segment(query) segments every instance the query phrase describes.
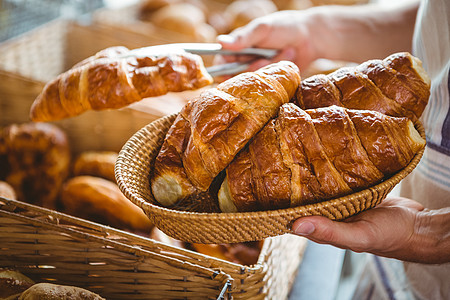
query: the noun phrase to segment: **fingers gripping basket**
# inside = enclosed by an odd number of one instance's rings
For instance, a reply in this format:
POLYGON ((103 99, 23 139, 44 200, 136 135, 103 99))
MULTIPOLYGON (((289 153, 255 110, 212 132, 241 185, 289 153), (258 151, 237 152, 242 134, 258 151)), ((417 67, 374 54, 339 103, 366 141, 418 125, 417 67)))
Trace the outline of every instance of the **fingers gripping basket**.
MULTIPOLYGON (((151 193, 149 177, 156 157, 168 130, 177 115, 171 115, 159 119, 146 126, 133 135, 123 147, 116 162, 116 178, 121 190, 132 202, 141 207, 151 220, 163 231, 175 238, 191 242, 208 243, 232 243, 255 240, 259 240, 269 237, 289 233, 291 222, 300 217, 312 215, 318 215, 337 220, 343 219, 373 207, 380 203, 394 187, 416 167, 423 154, 423 149, 417 154, 406 167, 386 180, 374 186, 353 194, 319 203, 292 208, 268 211, 237 213, 205 213, 187 212, 164 208, 157 203, 151 193)), ((421 124, 417 122, 416 127, 421 135, 425 137, 424 129, 421 124)))

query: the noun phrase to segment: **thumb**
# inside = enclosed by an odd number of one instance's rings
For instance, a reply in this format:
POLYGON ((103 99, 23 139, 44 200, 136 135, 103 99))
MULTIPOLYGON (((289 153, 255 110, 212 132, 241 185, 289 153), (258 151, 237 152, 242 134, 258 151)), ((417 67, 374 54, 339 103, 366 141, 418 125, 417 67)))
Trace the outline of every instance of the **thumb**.
POLYGON ((367 234, 357 223, 351 223, 335 221, 329 219, 325 217, 317 216, 312 216, 308 217, 303 217, 295 221, 292 226, 292 230, 294 234, 300 235, 318 243, 325 244, 329 244, 341 248, 351 249, 355 251, 364 251, 367 247, 367 234))

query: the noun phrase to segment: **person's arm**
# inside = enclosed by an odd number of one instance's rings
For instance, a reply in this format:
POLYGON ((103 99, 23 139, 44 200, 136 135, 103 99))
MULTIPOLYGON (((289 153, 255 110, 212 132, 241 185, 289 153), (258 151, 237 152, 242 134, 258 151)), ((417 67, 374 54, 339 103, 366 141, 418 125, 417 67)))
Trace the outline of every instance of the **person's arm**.
POLYGON ((316 242, 330 244, 340 248, 350 249, 356 252, 366 252, 381 256, 407 261, 433 264, 450 262, 450 207, 437 210, 427 210, 418 202, 405 198, 397 197, 384 200, 381 204, 374 208, 347 219, 341 222, 333 221, 327 218, 317 216, 300 218, 293 223, 292 230, 295 234, 301 235, 316 242))
MULTIPOLYGON (((302 69, 307 68, 309 64, 317 58, 321 58, 357 62, 357 63, 374 58, 383 58, 395 52, 411 50, 412 38, 419 1, 414 1, 393 5, 372 4, 357 6, 321 6, 299 11, 281 11, 254 20, 247 25, 237 29, 228 35, 219 36, 218 40, 226 49, 241 49, 247 47, 255 47, 280 49, 281 53, 271 61, 262 60, 252 66, 252 70, 274 61, 278 61, 284 59, 293 61, 302 69)), ((232 57, 226 60, 233 60, 237 59, 232 57)))

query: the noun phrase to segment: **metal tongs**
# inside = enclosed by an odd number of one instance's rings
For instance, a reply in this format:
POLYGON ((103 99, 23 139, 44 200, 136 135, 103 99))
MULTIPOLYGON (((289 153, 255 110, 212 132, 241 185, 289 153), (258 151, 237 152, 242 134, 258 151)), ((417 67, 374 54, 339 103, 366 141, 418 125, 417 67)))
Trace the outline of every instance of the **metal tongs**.
POLYGON ((185 51, 193 54, 204 55, 246 55, 253 56, 252 58, 246 61, 238 62, 234 62, 211 66, 206 68, 209 74, 214 77, 225 75, 233 75, 245 71, 253 61, 259 58, 264 58, 269 59, 274 57, 279 51, 275 49, 255 48, 247 48, 236 51, 223 49, 220 43, 174 43, 172 44, 168 44, 145 47, 132 50, 128 55, 136 55, 163 54, 169 52, 185 51))

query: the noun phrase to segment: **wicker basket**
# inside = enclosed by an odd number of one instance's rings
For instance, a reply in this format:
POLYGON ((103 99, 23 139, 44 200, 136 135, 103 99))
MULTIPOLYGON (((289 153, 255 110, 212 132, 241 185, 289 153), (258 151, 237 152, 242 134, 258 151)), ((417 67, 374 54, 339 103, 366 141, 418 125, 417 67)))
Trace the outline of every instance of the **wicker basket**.
POLYGON ((47 209, 17 201, 0 198, 0 236, 2 243, 0 250, 0 266, 13 268, 22 272, 37 282, 49 282, 82 287, 97 293, 108 299, 162 299, 215 299, 221 296, 237 299, 286 299, 289 292, 306 245, 306 240, 300 237, 288 235, 265 240, 257 264, 251 267, 229 262, 188 250, 168 245, 146 238, 47 209))
MULTIPOLYGON (((423 149, 415 155, 409 165, 388 179, 377 185, 353 194, 319 203, 292 208, 268 211, 240 213, 208 213, 188 212, 165 208, 159 205, 154 198, 150 190, 149 178, 154 160, 162 144, 167 131, 175 119, 176 115, 172 115, 161 118, 139 130, 123 147, 116 162, 116 178, 121 190, 132 202, 141 207, 151 220, 163 231, 174 238, 190 242, 205 243, 233 243, 247 241, 260 240, 272 236, 282 235, 290 232, 290 226, 292 221, 302 216, 315 215, 325 216, 331 219, 340 220, 375 206, 380 203, 393 188, 397 184, 413 170, 422 157, 423 149)), ((424 129, 420 123, 416 126, 421 135, 425 137, 424 129)))
POLYGON ((103 226, 49 210, 12 200, 0 198, 5 204, 0 207, 0 235, 2 242, 0 250, 0 266, 13 268, 22 272, 37 282, 47 282, 82 287, 97 293, 108 299, 138 299, 161 298, 181 299, 185 298, 216 299, 222 291, 228 294, 227 288, 233 281, 231 277, 223 272, 209 268, 183 260, 181 255, 177 258, 163 253, 172 250, 171 247, 155 242, 149 243, 151 247, 133 246, 135 239, 138 243, 142 238, 103 226))

